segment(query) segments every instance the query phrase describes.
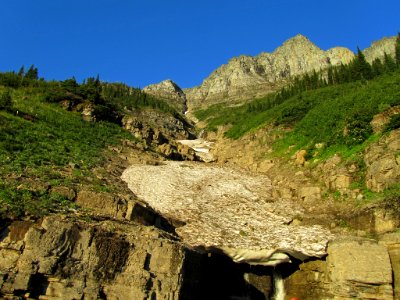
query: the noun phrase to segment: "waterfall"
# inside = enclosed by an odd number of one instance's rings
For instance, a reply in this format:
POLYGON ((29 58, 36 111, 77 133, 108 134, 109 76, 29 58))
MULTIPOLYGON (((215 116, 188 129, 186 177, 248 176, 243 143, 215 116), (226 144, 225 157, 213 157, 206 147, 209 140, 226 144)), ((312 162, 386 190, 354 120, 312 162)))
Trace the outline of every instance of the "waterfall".
POLYGON ((203 138, 204 133, 204 129, 202 129, 198 135, 199 140, 200 139, 203 138))
POLYGON ((273 273, 274 292, 273 300, 284 300, 285 298, 285 294, 284 281, 281 274, 278 271, 274 270, 273 273))

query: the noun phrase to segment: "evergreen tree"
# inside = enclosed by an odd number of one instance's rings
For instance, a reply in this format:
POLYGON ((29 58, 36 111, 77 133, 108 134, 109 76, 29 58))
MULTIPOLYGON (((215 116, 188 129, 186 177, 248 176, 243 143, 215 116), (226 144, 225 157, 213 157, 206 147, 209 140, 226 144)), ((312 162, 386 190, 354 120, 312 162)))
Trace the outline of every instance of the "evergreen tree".
POLYGON ((335 83, 333 69, 334 68, 330 67, 328 69, 327 80, 329 85, 333 85, 335 83))
POLYGON ((367 79, 367 80, 372 78, 372 72, 371 65, 367 62, 363 53, 360 49, 361 48, 357 47, 357 54, 354 60, 350 65, 351 71, 351 76, 353 80, 367 79))
POLYGON ((34 80, 38 80, 38 69, 33 65, 32 64, 26 73, 25 76, 26 79, 34 80))
POLYGON ((19 71, 18 74, 18 76, 23 77, 25 76, 25 70, 24 66, 22 66, 19 71))
POLYGON ((98 78, 89 77, 84 83, 81 87, 81 91, 84 97, 91 102, 95 104, 103 103, 103 99, 101 97, 101 89, 102 89, 100 80, 98 76, 96 77, 98 78))
POLYGON ((3 110, 10 111, 12 108, 13 107, 11 95, 10 95, 9 91, 4 91, 0 96, 0 110, 3 110))
POLYGON ((400 66, 400 34, 399 32, 396 40, 395 53, 395 57, 397 65, 400 66))
POLYGON ((379 58, 377 58, 373 61, 372 66, 373 77, 374 76, 378 76, 384 73, 385 69, 385 68, 382 62, 379 58))
POLYGON ((100 87, 101 84, 99 74, 97 74, 95 81, 95 85, 96 87, 100 87))
POLYGON ((386 72, 391 72, 395 70, 396 68, 396 64, 395 60, 391 56, 386 53, 384 55, 384 67, 386 72))
POLYGON ((73 93, 77 93, 77 90, 79 86, 77 82, 76 81, 75 77, 71 77, 73 78, 67 79, 61 82, 61 86, 67 91, 73 93))
MULTIPOLYGON (((354 62, 354 61, 348 65, 341 64, 339 68, 338 67, 336 75, 337 79, 337 83, 341 84, 342 83, 350 82, 352 79, 352 66, 354 62)), ((355 80, 357 80, 356 78, 355 80)))

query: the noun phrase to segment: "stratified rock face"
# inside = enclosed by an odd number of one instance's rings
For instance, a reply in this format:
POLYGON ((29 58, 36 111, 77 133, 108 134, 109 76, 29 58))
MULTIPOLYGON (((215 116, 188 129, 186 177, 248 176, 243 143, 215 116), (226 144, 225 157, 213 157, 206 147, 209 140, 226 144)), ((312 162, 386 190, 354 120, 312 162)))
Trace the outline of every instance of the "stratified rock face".
POLYGON ((131 166, 123 173, 122 178, 133 192, 155 210, 168 219, 177 220, 184 225, 176 229, 177 233, 187 245, 196 248, 213 250, 220 249, 236 262, 245 262, 256 265, 274 265, 290 260, 290 256, 303 260, 310 257, 321 257, 326 255, 326 245, 333 236, 326 230, 319 226, 303 226, 289 225, 294 217, 302 214, 302 209, 294 202, 284 200, 275 202, 272 199, 271 181, 266 176, 245 174, 229 169, 219 167, 203 166, 199 164, 172 162, 167 162, 160 166, 138 165, 131 166))
POLYGON ((153 84, 145 87, 143 90, 145 93, 149 94, 168 100, 168 102, 178 109, 179 111, 184 112, 186 111, 186 95, 178 85, 171 80, 168 79, 157 84, 153 84))
POLYGON ((183 118, 179 119, 169 114, 159 112, 155 110, 137 110, 125 115, 122 120, 122 124, 125 129, 132 132, 135 137, 145 140, 149 144, 153 143, 154 145, 164 144, 167 140, 184 139, 190 138, 194 135, 190 132, 192 126, 186 122, 183 118))
POLYGON ((379 243, 386 246, 388 250, 392 266, 393 272, 394 294, 394 299, 400 299, 400 233, 396 232, 395 233, 391 233, 384 235, 381 239, 379 243))
POLYGON ((251 98, 265 95, 276 90, 286 82, 290 77, 325 68, 331 65, 345 64, 350 62, 354 55, 350 50, 340 47, 331 49, 327 51, 323 51, 302 35, 290 39, 272 53, 262 53, 256 57, 246 56, 241 56, 230 60, 228 64, 223 65, 212 73, 200 86, 184 90, 187 96, 189 108, 197 107, 211 104, 223 101, 245 100, 251 98))
POLYGON ((384 243, 379 244, 375 241, 353 237, 338 239, 328 245, 328 255, 326 260, 311 261, 301 264, 295 272, 287 278, 285 283, 287 299, 297 298, 306 300, 325 299, 393 299, 392 274, 398 275, 398 265, 395 259, 398 259, 398 236, 387 235, 384 243), (395 237, 395 241, 391 240, 395 237), (386 248, 384 244, 388 245, 386 248))
POLYGON ((371 46, 363 51, 364 54, 366 59, 369 63, 371 63, 377 58, 383 58, 385 53, 391 56, 395 56, 395 49, 396 37, 386 37, 378 41, 373 42, 371 46))
POLYGON ((398 154, 400 150, 400 129, 398 129, 393 131, 388 135, 381 138, 378 142, 371 145, 367 150, 364 158, 366 165, 366 186, 373 191, 380 192, 400 182, 400 158, 398 154))
POLYGON ((65 220, 60 217, 46 217, 41 223, 21 222, 14 222, 1 234, 0 251, 0 298, 18 295, 32 299, 179 299, 182 280, 182 270, 186 251, 177 243, 163 237, 163 233, 153 228, 110 221, 89 224, 70 220, 65 220))
POLYGON ((373 241, 358 240, 341 240, 333 243, 329 245, 327 262, 327 266, 331 282, 330 287, 330 291, 339 299, 346 299, 352 297, 359 299, 393 299, 392 274, 392 269, 388 251, 385 246, 380 245, 373 241))

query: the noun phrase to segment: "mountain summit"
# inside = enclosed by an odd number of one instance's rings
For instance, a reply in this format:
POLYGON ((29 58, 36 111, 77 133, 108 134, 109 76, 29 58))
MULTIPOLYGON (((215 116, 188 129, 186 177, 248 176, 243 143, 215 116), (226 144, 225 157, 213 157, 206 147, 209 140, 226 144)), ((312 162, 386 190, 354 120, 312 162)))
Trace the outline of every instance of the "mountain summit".
POLYGON ((168 79, 159 83, 146 86, 143 91, 154 96, 162 98, 166 100, 173 106, 182 112, 186 111, 186 98, 185 94, 182 90, 176 83, 169 79, 168 79))
POLYGON ((185 90, 188 100, 190 106, 195 107, 201 106, 205 103, 210 104, 218 102, 222 99, 233 101, 242 100, 265 95, 281 87, 290 77, 325 68, 330 65, 345 64, 351 61, 354 55, 349 49, 343 48, 334 48, 324 52, 306 37, 300 34, 286 41, 272 53, 262 53, 254 57, 248 56, 242 56, 232 59, 225 65, 223 65, 212 73, 200 86, 185 90))

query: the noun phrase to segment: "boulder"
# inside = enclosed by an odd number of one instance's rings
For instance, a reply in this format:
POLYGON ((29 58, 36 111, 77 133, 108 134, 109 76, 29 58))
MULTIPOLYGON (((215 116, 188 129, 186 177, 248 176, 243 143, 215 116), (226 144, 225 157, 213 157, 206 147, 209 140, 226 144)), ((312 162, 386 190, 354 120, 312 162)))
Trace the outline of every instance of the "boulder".
POLYGON ((395 293, 400 292, 396 290, 396 280, 400 280, 399 265, 399 242, 400 240, 398 235, 394 238, 392 234, 389 235, 385 235, 379 244, 375 241, 353 237, 346 237, 338 238, 334 241, 329 243, 328 248, 328 256, 322 260, 313 260, 302 263, 297 268, 283 265, 279 270, 283 273, 289 274, 285 280, 286 294, 287 299, 294 298, 308 300, 321 299, 398 299, 397 293, 393 298, 393 284, 392 270, 395 282, 395 293))
POLYGON ((329 178, 328 185, 331 190, 338 190, 343 192, 348 190, 349 189, 352 182, 352 178, 350 175, 346 174, 337 174, 330 177, 329 178))
POLYGON ((379 243, 387 247, 389 254, 393 272, 394 290, 394 299, 400 299, 400 235, 397 231, 397 233, 389 233, 382 236, 379 243))
POLYGON ((312 186, 308 186, 304 187, 301 187, 299 190, 298 195, 299 199, 304 200, 302 201, 308 202, 318 200, 322 199, 321 198, 321 189, 320 187, 312 186))
POLYGON ((295 163, 298 165, 304 165, 306 161, 306 159, 307 151, 303 149, 304 150, 298 150, 300 151, 296 152, 295 159, 295 163))
POLYGON ((393 281, 392 274, 392 269, 389 254, 385 246, 381 245, 374 241, 361 239, 357 240, 351 239, 337 240, 331 243, 328 248, 327 267, 327 273, 329 274, 330 288, 330 292, 338 299, 348 299, 352 298, 365 299, 393 299, 393 290, 392 285, 393 281))

